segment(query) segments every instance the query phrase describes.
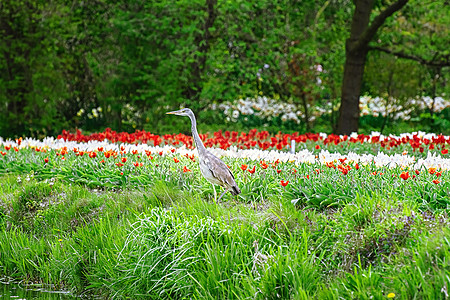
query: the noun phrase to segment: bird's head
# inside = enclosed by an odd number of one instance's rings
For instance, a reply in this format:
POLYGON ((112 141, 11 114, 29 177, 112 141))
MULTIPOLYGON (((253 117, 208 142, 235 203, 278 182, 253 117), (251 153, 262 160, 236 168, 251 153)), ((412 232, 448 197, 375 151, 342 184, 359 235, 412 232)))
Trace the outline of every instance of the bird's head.
POLYGON ((167 112, 166 114, 172 114, 182 116, 190 116, 188 115, 193 114, 192 110, 191 110, 188 108, 184 108, 176 111, 167 112))

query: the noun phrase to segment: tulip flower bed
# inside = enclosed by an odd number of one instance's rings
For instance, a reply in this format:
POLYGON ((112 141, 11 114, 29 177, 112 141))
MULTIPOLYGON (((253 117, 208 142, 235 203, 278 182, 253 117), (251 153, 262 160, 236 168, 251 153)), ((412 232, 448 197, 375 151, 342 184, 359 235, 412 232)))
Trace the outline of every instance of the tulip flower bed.
POLYGON ((87 292, 105 297, 196 298, 359 298, 446 298, 449 284, 450 235, 448 216, 450 205, 450 137, 425 133, 407 134, 399 136, 363 135, 342 136, 319 134, 271 134, 254 130, 247 133, 222 132, 200 135, 206 146, 223 159, 234 174, 242 193, 236 197, 226 194, 220 203, 214 203, 212 186, 200 174, 197 156, 190 137, 181 134, 160 136, 141 131, 130 134, 108 131, 89 135, 64 133, 56 139, 48 137, 42 141, 30 139, 0 140, 0 273, 14 278, 51 285, 55 288, 69 289, 76 293, 87 292), (295 140, 295 153, 289 148, 295 140))
MULTIPOLYGON (((266 131, 260 131, 254 129, 247 132, 215 132, 211 135, 207 134, 199 134, 206 147, 215 147, 226 150, 232 147, 240 149, 250 149, 257 148, 263 150, 273 149, 280 150, 285 149, 291 145, 291 141, 301 144, 309 144, 313 143, 316 149, 322 145, 335 146, 330 150, 337 151, 340 149, 344 151, 353 148, 359 149, 353 144, 369 145, 372 152, 376 150, 381 152, 408 149, 422 153, 430 151, 440 150, 443 154, 448 154, 448 149, 450 142, 450 137, 442 135, 428 134, 421 132, 413 134, 404 134, 400 136, 384 136, 377 133, 370 135, 359 134, 346 135, 342 136, 331 134, 314 133, 300 134, 296 133, 290 134, 285 134, 279 133, 275 135, 271 135, 266 131)), ((135 133, 117 132, 106 129, 104 132, 85 135, 79 130, 74 134, 65 131, 57 137, 59 140, 79 142, 108 141, 113 143, 146 144, 155 146, 170 145, 177 147, 183 145, 189 149, 194 149, 193 138, 183 134, 168 134, 161 136, 144 131, 137 130, 135 133)))

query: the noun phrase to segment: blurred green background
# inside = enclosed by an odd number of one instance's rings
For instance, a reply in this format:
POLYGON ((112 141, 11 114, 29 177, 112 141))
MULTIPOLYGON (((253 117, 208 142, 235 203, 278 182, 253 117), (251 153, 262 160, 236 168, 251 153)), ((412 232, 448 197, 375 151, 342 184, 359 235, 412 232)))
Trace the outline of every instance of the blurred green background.
MULTIPOLYGON (((237 1, 203 0, 155 1, 108 1, 104 0, 82 1, 45 1, 5 0, 0 3, 0 136, 7 137, 56 135, 63 130, 81 129, 88 132, 103 130, 108 127, 120 131, 146 130, 156 134, 186 132, 190 129, 186 122, 163 116, 166 111, 189 106, 198 115, 200 131, 224 129, 245 130, 252 128, 272 131, 335 132, 340 101, 346 49, 355 7, 352 1, 289 1, 285 0, 237 1), (293 106, 299 121, 287 120, 280 114, 270 112, 267 119, 253 114, 230 117, 233 111, 239 111, 237 99, 263 99, 293 106)), ((420 130, 450 134, 449 84, 450 6, 449 1, 424 1, 413 0, 386 20, 370 44, 372 48, 389 49, 368 51, 361 96, 371 97, 382 113, 368 113, 360 118, 360 132, 380 131, 384 133, 420 130), (438 97, 445 100, 442 108, 436 109, 434 100, 438 97), (432 100, 426 105, 422 104, 424 96, 432 100), (394 116, 403 111, 405 115, 394 116)), ((372 6, 371 21, 393 2, 376 0, 372 6)))

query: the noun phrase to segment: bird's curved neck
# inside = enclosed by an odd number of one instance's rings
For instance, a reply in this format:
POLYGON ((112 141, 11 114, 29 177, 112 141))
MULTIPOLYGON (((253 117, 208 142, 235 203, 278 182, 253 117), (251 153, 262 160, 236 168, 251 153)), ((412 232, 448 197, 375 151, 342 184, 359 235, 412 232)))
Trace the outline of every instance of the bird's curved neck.
POLYGON ((194 141, 199 152, 202 151, 206 150, 206 149, 198 134, 196 124, 196 120, 195 116, 188 115, 191 120, 191 128, 194 141))

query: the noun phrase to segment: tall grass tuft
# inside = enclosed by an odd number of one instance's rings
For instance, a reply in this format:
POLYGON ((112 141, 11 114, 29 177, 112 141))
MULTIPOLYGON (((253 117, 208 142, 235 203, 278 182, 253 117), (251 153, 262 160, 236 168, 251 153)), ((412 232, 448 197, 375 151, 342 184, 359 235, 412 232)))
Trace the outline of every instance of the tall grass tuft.
POLYGON ((220 239, 225 232, 221 224, 209 218, 188 218, 184 215, 158 208, 155 208, 131 226, 132 230, 127 236, 124 246, 118 254, 118 262, 115 268, 118 272, 110 281, 108 286, 115 295, 137 295, 143 293, 151 297, 159 297, 176 298, 192 294, 194 290, 196 269, 195 265, 200 263, 199 249, 205 246, 206 242, 211 239, 220 239))

